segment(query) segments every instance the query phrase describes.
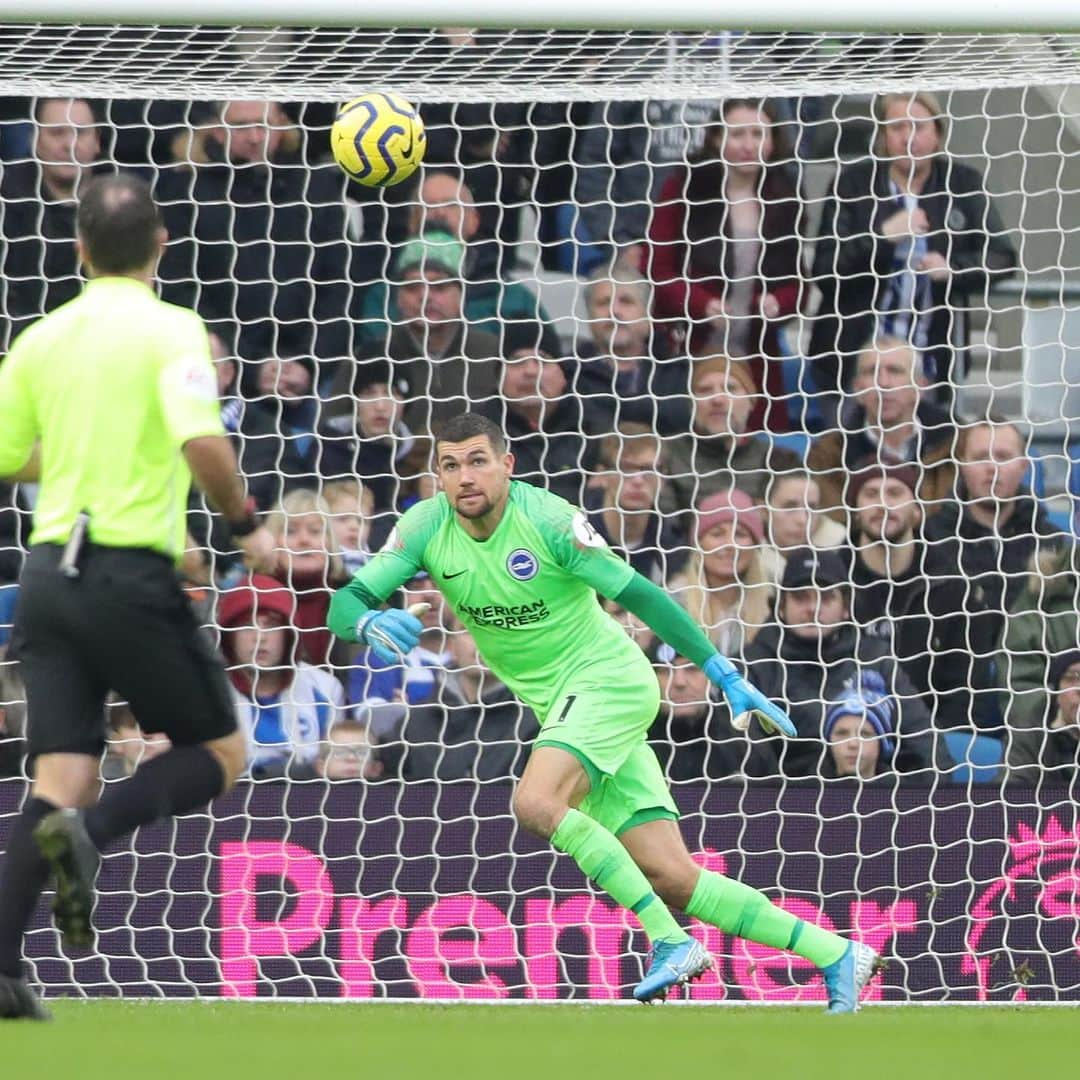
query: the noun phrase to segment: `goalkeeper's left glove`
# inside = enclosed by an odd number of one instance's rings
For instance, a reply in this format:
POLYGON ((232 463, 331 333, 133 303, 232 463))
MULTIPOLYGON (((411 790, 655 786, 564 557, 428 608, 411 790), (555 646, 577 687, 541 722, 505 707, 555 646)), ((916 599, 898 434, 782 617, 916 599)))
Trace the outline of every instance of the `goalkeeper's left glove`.
POLYGON ((367 644, 378 657, 388 664, 405 663, 407 655, 419 642, 423 629, 420 619, 430 607, 430 603, 422 602, 411 605, 406 611, 394 608, 384 610, 374 609, 365 613, 356 626, 356 639, 367 644))
POLYGON ((766 698, 760 691, 741 676, 730 660, 718 653, 711 656, 702 667, 709 680, 723 691, 731 710, 733 727, 743 732, 748 728, 751 716, 756 716, 766 733, 778 732, 789 737, 797 737, 798 732, 786 713, 766 698))

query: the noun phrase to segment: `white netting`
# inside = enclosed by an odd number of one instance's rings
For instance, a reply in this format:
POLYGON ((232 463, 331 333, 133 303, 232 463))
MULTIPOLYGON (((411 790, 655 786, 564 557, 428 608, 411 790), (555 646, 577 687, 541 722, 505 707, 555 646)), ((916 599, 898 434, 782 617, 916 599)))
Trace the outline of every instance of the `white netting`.
MULTIPOLYGON (((788 909, 858 935, 899 957, 879 994, 895 1000, 1077 998, 1074 904, 1080 827, 1069 792, 1076 776, 1080 624, 1072 534, 1080 417, 1080 104, 1075 36, 302 29, 0 26, 0 288, 3 344, 81 288, 72 244, 78 177, 121 166, 151 179, 172 239, 159 272, 165 297, 200 311, 214 331, 223 410, 251 490, 280 542, 278 616, 292 621, 305 667, 251 686, 253 599, 219 526, 195 498, 185 574, 206 621, 219 631, 252 745, 252 779, 206 813, 146 830, 103 864, 98 958, 65 958, 40 911, 26 951, 49 990, 145 994, 601 998, 625 995, 641 953, 631 919, 585 889, 577 869, 518 834, 508 804, 537 722, 478 661, 468 636, 436 602, 429 635, 401 669, 334 644, 325 626, 329 594, 383 542, 400 511, 433 490, 427 437, 434 423, 470 405, 506 428, 520 475, 584 505, 593 528, 678 599, 766 693, 790 709, 802 736, 786 748, 737 733, 701 676, 616 609, 655 660, 664 702, 651 736, 685 817, 687 841, 707 865, 784 895, 788 909), (327 156, 332 103, 377 87, 418 101, 430 139, 425 175, 379 194, 349 183, 327 156)), ((823 992, 793 961, 700 927, 722 968, 694 993, 702 999, 812 1000, 823 992)), ((3 484, 0 508, 0 626, 9 626, 36 491, 3 484)), ((106 779, 119 780, 156 750, 121 703, 111 706, 106 779)), ((22 689, 13 662, 0 665, 0 770, 19 775, 22 689)), ((0 780, 0 830, 10 825, 24 786, 0 780)), ((494 605, 468 618, 522 619, 494 605)))
POLYGON ((286 28, 198 26, 96 26, 0 25, 0 81, 14 94, 64 93, 108 97, 262 97, 330 101, 346 100, 376 86, 419 99, 528 101, 601 100, 630 96, 716 97, 736 92, 761 95, 808 94, 922 87, 977 88, 1065 83, 1076 77, 1080 36, 1073 34, 958 34, 682 32, 594 30, 468 30, 448 35, 440 31, 351 28, 286 28))

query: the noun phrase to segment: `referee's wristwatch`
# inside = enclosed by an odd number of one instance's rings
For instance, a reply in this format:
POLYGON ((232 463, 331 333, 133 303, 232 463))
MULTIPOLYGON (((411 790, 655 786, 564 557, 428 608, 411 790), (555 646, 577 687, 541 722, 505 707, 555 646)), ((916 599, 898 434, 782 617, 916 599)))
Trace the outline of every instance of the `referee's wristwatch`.
POLYGON ((254 498, 249 496, 245 502, 245 516, 238 521, 229 521, 228 525, 234 538, 244 538, 255 532, 260 525, 256 516, 256 504, 254 498))

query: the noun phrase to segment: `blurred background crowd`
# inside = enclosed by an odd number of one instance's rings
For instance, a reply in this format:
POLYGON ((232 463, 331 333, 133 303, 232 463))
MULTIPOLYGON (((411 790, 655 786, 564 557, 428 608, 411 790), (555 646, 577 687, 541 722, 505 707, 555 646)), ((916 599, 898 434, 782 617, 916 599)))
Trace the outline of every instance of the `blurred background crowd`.
MULTIPOLYGON (((152 181, 171 240, 159 271, 161 294, 207 320, 223 415, 253 497, 279 542, 276 574, 249 577, 198 492, 192 494, 184 579, 228 663, 255 779, 492 780, 519 774, 538 723, 490 672, 428 578, 414 579, 397 602, 431 601, 423 643, 398 666, 333 640, 325 624, 331 594, 382 545, 398 513, 435 491, 430 440, 442 419, 470 408, 505 428, 521 481, 545 486, 586 509, 594 528, 643 574, 667 587, 762 690, 790 710, 801 737, 788 743, 735 732, 703 674, 619 610, 612 610, 654 661, 664 700, 650 737, 672 781, 820 777, 869 783, 998 782, 1070 784, 1080 763, 1080 565, 1069 496, 1070 470, 1047 468, 1043 430, 1028 423, 1016 397, 978 392, 1008 352, 993 334, 994 297, 1025 271, 1020 223, 1003 213, 976 159, 952 151, 949 111, 930 93, 873 98, 422 105, 430 146, 420 175, 378 193, 353 185, 328 157, 331 106, 250 101, 3 99, 0 114, 0 350, 36 318, 76 295, 82 284, 73 242, 80 183, 98 171, 133 169, 152 181)), ((31 485, 0 485, 0 637, 10 625, 36 494, 31 485)), ((105 779, 121 778, 164 745, 119 701, 112 703, 105 779)), ((20 773, 24 712, 16 656, 0 662, 0 772, 20 773)), ((1055 461, 1070 458, 1070 389, 1080 374, 1063 347, 1055 461)), ((1046 182, 1067 190, 1068 155, 1058 155, 1046 182)))

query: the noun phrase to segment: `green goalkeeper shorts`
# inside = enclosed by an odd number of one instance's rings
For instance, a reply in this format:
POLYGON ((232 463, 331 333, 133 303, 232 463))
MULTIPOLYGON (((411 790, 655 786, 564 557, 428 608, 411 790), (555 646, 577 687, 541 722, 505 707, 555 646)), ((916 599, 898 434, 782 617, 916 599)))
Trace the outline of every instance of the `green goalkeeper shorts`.
POLYGON ((632 679, 628 685, 569 685, 555 701, 537 737, 536 746, 554 746, 571 752, 584 766, 592 788, 578 808, 616 835, 635 825, 659 818, 677 819, 679 815, 656 755, 646 741, 646 734, 656 716, 660 704, 659 687, 654 678, 647 682, 632 679))

